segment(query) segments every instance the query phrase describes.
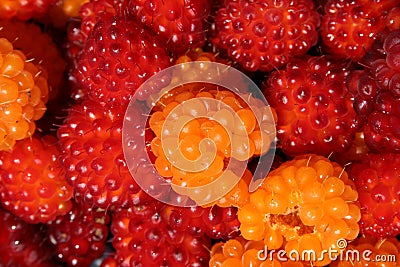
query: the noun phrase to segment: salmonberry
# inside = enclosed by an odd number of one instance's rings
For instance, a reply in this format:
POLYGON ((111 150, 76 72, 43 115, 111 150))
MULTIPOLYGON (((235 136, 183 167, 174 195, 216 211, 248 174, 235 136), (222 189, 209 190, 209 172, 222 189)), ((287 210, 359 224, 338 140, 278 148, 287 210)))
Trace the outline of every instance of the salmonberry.
POLYGON ((48 231, 48 235, 51 242, 54 245, 56 257, 59 261, 65 263, 69 266, 76 266, 87 267, 96 259, 102 256, 107 242, 109 229, 108 230, 109 216, 106 211, 85 205, 75 204, 69 212, 63 216, 60 216, 55 220, 49 224, 48 231))
MULTIPOLYGON (((286 162, 276 169, 270 172, 267 177, 257 190, 250 194, 249 202, 238 210, 238 217, 241 224, 240 228, 242 236, 247 240, 262 241, 270 249, 284 249, 288 254, 292 249, 301 254, 304 250, 313 250, 318 256, 323 250, 334 249, 339 252, 337 242, 342 239, 353 240, 358 236, 359 230, 358 222, 360 218, 360 209, 357 203, 358 194, 352 181, 348 179, 347 173, 342 167, 322 156, 316 155, 303 155, 286 162)), ((326 265, 330 260, 327 256, 310 262, 320 265, 326 265)))
POLYGON ((384 30, 386 26, 386 19, 390 10, 399 4, 396 0, 387 0, 381 1, 375 0, 371 1, 367 0, 330 0, 325 3, 320 30, 321 42, 325 50, 336 57, 340 58, 351 59, 355 61, 360 61, 371 48, 374 42, 378 37, 380 32, 384 30))
POLYGON ((1 208, 0 209, 0 233, 1 231, 0 240, 0 266, 7 266, 30 267, 52 267, 56 266, 56 263, 52 261, 53 253, 53 248, 47 236, 46 230, 46 226, 41 224, 32 224, 26 222, 9 212, 1 208))
POLYGON ((125 110, 124 106, 109 107, 90 100, 86 100, 72 106, 67 117, 57 132, 59 143, 60 157, 61 163, 65 171, 66 180, 74 187, 74 195, 78 202, 86 202, 104 209, 115 209, 121 207, 128 207, 152 200, 139 186, 130 173, 123 155, 122 138, 122 134, 123 118, 125 110))
POLYGON ((359 195, 359 200, 361 211, 361 219, 359 223, 360 227, 362 233, 379 237, 394 237, 400 233, 400 169, 399 171, 400 158, 399 154, 391 153, 370 153, 360 161, 351 164, 348 172, 350 177, 354 182, 357 188, 359 195))
POLYGON ((209 253, 207 250, 211 244, 210 240, 204 236, 196 237, 192 236, 185 230, 174 230, 162 220, 160 213, 161 203, 157 203, 144 206, 140 205, 126 209, 119 210, 113 214, 112 219, 111 231, 114 237, 112 242, 116 252, 115 258, 119 266, 207 266, 209 258, 209 253))
POLYGON ((263 0, 257 2, 245 0, 231 0, 225 2, 215 15, 215 24, 216 32, 213 37, 212 42, 218 47, 227 52, 230 59, 240 64, 242 68, 248 71, 270 71, 274 69, 283 67, 295 56, 303 55, 313 46, 317 43, 318 37, 317 29, 320 23, 320 16, 314 8, 313 1, 308 0, 282 1, 263 0))
POLYGON ((33 135, 36 129, 35 122, 42 117, 46 110, 46 103, 48 99, 49 90, 45 71, 27 60, 26 56, 20 50, 15 50, 11 42, 4 38, 0 38, 0 132, 0 151, 5 150, 11 150, 14 146, 16 140, 21 140, 33 135))
POLYGON ((400 30, 386 32, 375 42, 372 50, 367 54, 363 60, 363 64, 366 66, 364 70, 360 70, 355 73, 350 81, 353 86, 353 90, 357 89, 355 96, 354 107, 355 111, 365 119, 365 124, 363 129, 365 142, 372 151, 379 152, 394 152, 396 153, 400 151, 400 136, 399 132, 400 120, 400 111, 399 107, 400 99, 400 64, 398 59, 400 55, 400 47, 399 43, 400 37, 400 30))
POLYGON ((139 21, 154 31, 158 35, 160 40, 167 46, 169 52, 176 55, 184 54, 191 49, 196 48, 200 48, 205 44, 207 28, 209 25, 206 20, 210 12, 211 0, 177 0, 173 1, 153 0, 131 0, 128 5, 128 11, 139 21))
POLYGON ((52 136, 46 136, 42 137, 32 136, 31 138, 17 141, 12 151, 4 151, 0 152, 0 199, 3 206, 17 216, 30 223, 46 223, 54 220, 57 216, 66 214, 72 208, 72 203, 73 189, 67 182, 64 176, 64 172, 59 161, 59 152, 57 148, 57 140, 52 136))
MULTIPOLYGON (((71 89, 71 97, 76 100, 79 100, 87 97, 87 89, 82 88, 81 77, 78 70, 79 65, 79 61, 82 56, 87 41, 96 23, 114 15, 121 15, 121 11, 125 10, 125 4, 129 1, 119 0, 90 0, 82 5, 79 9, 79 16, 69 21, 66 31, 67 31, 66 54, 69 63, 68 70, 68 79, 72 88, 71 89)), ((70 1, 63 1, 64 5, 70 1)))
POLYGON ((9 40, 13 45, 14 49, 18 49, 24 53, 27 61, 37 65, 40 71, 42 69, 46 71, 48 84, 48 97, 49 101, 56 98, 63 88, 64 78, 64 72, 66 68, 66 64, 61 51, 60 50, 53 40, 51 35, 42 30, 40 26, 32 22, 10 21, 2 20, 4 21, 0 21, 0 36, 9 40))
POLYGON ((353 108, 353 94, 348 89, 346 85, 349 68, 348 63, 341 61, 336 61, 327 57, 309 56, 293 59, 284 70, 275 71, 263 82, 263 90, 268 102, 275 110, 277 114, 277 131, 278 145, 284 153, 290 156, 300 155, 306 153, 314 153, 326 156, 333 152, 343 152, 350 147, 356 133, 361 126, 361 120, 353 108))
POLYGON ((170 66, 170 58, 165 48, 157 38, 155 34, 147 30, 147 28, 128 16, 105 16, 95 24, 91 34, 86 41, 85 47, 77 65, 78 75, 76 78, 82 85, 82 90, 85 91, 90 99, 104 103, 117 102, 126 105, 134 94, 140 100, 145 100, 154 92, 142 91, 137 91, 141 84, 153 75, 161 70, 170 66))
POLYGON ((239 227, 239 222, 237 218, 237 208, 233 207, 228 207, 224 208, 217 206, 203 208, 199 206, 191 207, 179 207, 166 205, 161 208, 160 213, 164 221, 174 230, 184 230, 194 236, 200 236, 205 235, 212 239, 219 240, 225 240, 236 237, 240 234, 239 227))
POLYGON ((198 83, 184 85, 178 88, 171 90, 157 102, 149 119, 149 125, 156 137, 151 141, 153 145, 153 152, 156 157, 154 165, 160 175, 171 180, 174 190, 187 195, 201 205, 208 205, 214 202, 218 205, 220 199, 233 189, 238 186, 237 182, 246 174, 246 167, 239 178, 231 171, 229 178, 225 174, 227 163, 231 159, 243 162, 248 160, 254 156, 264 155, 269 149, 275 133, 273 114, 270 109, 263 109, 262 105, 249 93, 243 96, 237 96, 232 92, 211 84, 198 83), (188 161, 192 162, 197 161, 194 165, 190 163, 191 168, 208 164, 206 169, 189 170, 179 163, 188 161), (208 190, 196 190, 197 186, 214 185, 212 193, 208 190), (176 133, 170 126, 182 124, 183 127, 176 133), (251 107, 242 100, 247 98, 250 103, 254 103, 251 107), (218 102, 222 106, 215 110, 216 104, 209 104, 218 102), (178 140, 178 151, 174 141, 178 140))

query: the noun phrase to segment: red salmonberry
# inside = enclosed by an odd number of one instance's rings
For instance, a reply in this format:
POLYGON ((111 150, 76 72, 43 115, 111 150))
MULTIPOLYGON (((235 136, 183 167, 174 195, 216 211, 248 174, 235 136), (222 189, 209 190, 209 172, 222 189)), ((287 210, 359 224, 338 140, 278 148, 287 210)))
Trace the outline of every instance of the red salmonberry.
POLYGON ((73 195, 73 189, 67 182, 65 178, 64 173, 59 161, 59 152, 57 148, 57 140, 52 136, 39 137, 33 136, 31 138, 18 141, 15 145, 12 151, 4 151, 0 152, 0 198, 2 205, 16 215, 29 223, 48 222, 54 220, 57 216, 66 214, 71 209, 72 205, 71 199, 73 195))
MULTIPOLYGON (((71 97, 76 100, 86 98, 87 96, 87 90, 82 88, 81 82, 78 69, 78 63, 84 49, 86 42, 92 31, 96 23, 101 20, 115 15, 121 15, 127 1, 121 0, 91 0, 79 7, 79 16, 68 23, 66 31, 67 31, 66 54, 69 62, 68 75, 68 79, 72 88, 71 89, 71 97)), ((64 1, 65 5, 68 1, 64 1)))
POLYGON ((264 0, 256 2, 245 0, 236 1, 232 0, 230 1, 225 1, 225 5, 219 9, 215 17, 216 35, 212 41, 218 47, 226 51, 230 59, 240 64, 245 70, 252 71, 260 70, 263 71, 270 71, 277 68, 280 68, 289 62, 294 56, 303 55, 313 46, 317 43, 318 37, 317 29, 320 23, 320 16, 314 8, 314 3, 310 0, 280 1, 264 0))
POLYGON ((208 24, 206 20, 210 12, 211 0, 178 0, 174 1, 152 0, 131 0, 128 5, 128 10, 139 21, 153 30, 159 37, 162 42, 166 44, 168 51, 176 55, 182 54, 192 49, 202 47, 205 43, 208 24))
POLYGON ((114 209, 120 207, 129 207, 151 199, 136 183, 129 171, 124 158, 122 144, 122 133, 123 119, 125 108, 120 106, 114 107, 103 106, 95 101, 86 100, 81 103, 72 106, 67 117, 64 121, 62 126, 58 130, 57 134, 59 142, 60 156, 62 165, 65 170, 67 181, 74 187, 75 197, 78 198, 78 202, 87 202, 104 209, 114 209))
POLYGON ((350 59, 357 61, 363 58, 366 52, 371 49, 374 40, 378 38, 379 34, 386 26, 386 17, 390 9, 399 4, 396 0, 372 1, 366 0, 330 0, 325 3, 320 32, 321 40, 324 48, 328 53, 332 54, 336 57, 350 59))
POLYGON ((162 204, 154 204, 146 206, 137 206, 127 209, 119 210, 113 214, 112 220, 111 231, 114 236, 113 241, 113 245, 116 250, 116 260, 119 266, 204 266, 208 266, 209 254, 207 250, 211 244, 210 240, 204 236, 194 237, 184 230, 174 230, 161 219, 160 210, 162 204))
POLYGON ((75 204, 73 208, 64 216, 60 216, 49 225, 48 230, 49 239, 54 246, 56 258, 61 262, 65 263, 69 266, 76 266, 87 267, 96 259, 102 256, 106 245, 109 229, 108 231, 109 216, 105 210, 94 208, 84 205, 75 204))
POLYGON ((353 108, 353 95, 346 86, 346 78, 349 72, 347 62, 337 62, 327 57, 308 56, 294 59, 282 70, 273 72, 264 82, 263 90, 267 100, 277 113, 277 130, 278 144, 284 153, 291 156, 307 153, 315 153, 326 156, 333 152, 343 152, 350 147, 356 132, 361 125, 361 121, 353 108))
POLYGON ((400 169, 399 171, 400 158, 399 154, 390 153, 382 154, 377 154, 369 153, 362 161, 351 164, 348 172, 350 177, 354 182, 357 188, 359 195, 359 200, 361 211, 361 219, 359 224, 362 233, 379 237, 394 237, 400 233, 400 169))
POLYGON ((205 208, 199 206, 191 207, 176 207, 174 206, 166 205, 161 208, 160 213, 163 219, 173 230, 186 231, 195 237, 205 235, 212 239, 219 240, 221 239, 225 240, 236 237, 240 234, 239 227, 239 222, 237 218, 237 208, 233 207, 228 207, 224 208, 216 206, 205 208))
POLYGON ((9 212, 1 208, 0 209, 0 266, 7 266, 30 267, 53 267, 57 264, 51 260, 53 255, 52 247, 47 237, 46 226, 41 224, 32 224, 26 222, 9 212))
POLYGON ((83 90, 86 90, 88 95, 92 100, 104 103, 115 102, 123 104, 127 104, 133 95, 136 93, 135 97, 140 100, 146 100, 153 92, 144 91, 136 92, 136 91, 142 83, 154 74, 170 65, 170 59, 164 47, 158 40, 156 36, 135 20, 126 17, 112 16, 114 17, 104 18, 98 21, 87 41, 86 45, 78 64, 79 77, 76 78, 82 83, 83 90))

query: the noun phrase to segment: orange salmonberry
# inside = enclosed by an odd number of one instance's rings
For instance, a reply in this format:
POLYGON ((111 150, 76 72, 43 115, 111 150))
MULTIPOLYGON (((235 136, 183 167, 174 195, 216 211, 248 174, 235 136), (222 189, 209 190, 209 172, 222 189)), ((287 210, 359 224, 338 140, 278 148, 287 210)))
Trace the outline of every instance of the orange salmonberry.
MULTIPOLYGON (((275 127, 276 113, 270 108, 265 106, 263 101, 253 96, 250 92, 240 93, 226 89, 217 83, 227 78, 223 71, 219 73, 211 69, 205 62, 212 62, 223 63, 229 69, 229 62, 221 58, 217 54, 203 51, 200 47, 189 51, 177 59, 175 63, 181 70, 184 77, 191 77, 192 81, 207 79, 216 83, 194 82, 185 82, 181 75, 173 78, 181 81, 180 86, 152 95, 148 100, 148 104, 153 107, 149 122, 149 126, 155 135, 154 140, 148 140, 151 145, 151 149, 156 158, 154 165, 159 174, 171 182, 173 189, 178 193, 189 196, 199 205, 204 206, 239 207, 245 204, 249 197, 249 185, 253 175, 247 168, 247 162, 254 157, 259 157, 267 152, 275 138, 275 127), (244 169, 232 171, 231 161, 236 162, 245 162, 244 169), (197 65, 186 64, 194 61, 201 62, 197 65), (171 134, 174 130, 179 130, 178 134, 171 134), (179 162, 186 164, 184 168, 179 162)), ((248 88, 248 84, 244 82, 243 77, 228 77, 235 80, 233 84, 240 88, 248 88)))
POLYGON ((10 21, 0 20, 0 37, 8 39, 13 45, 14 49, 17 49, 21 51, 26 55, 28 60, 46 71, 49 89, 49 100, 55 99, 64 83, 64 73, 66 68, 66 64, 61 52, 48 33, 44 32, 39 25, 31 22, 25 22, 14 20, 10 21))
POLYGON ((25 56, 20 50, 14 50, 13 46, 10 41, 4 38, 0 38, 0 150, 9 150, 13 148, 16 140, 20 140, 30 136, 35 132, 35 121, 42 117, 46 109, 46 104, 48 96, 48 90, 47 77, 44 71, 31 62, 27 61, 25 56))
POLYGON ((250 178, 238 184, 237 182, 245 176, 252 176, 247 170, 246 164, 239 177, 239 172, 230 172, 227 181, 220 182, 232 159, 241 162, 246 162, 252 158, 265 154, 269 149, 275 132, 273 126, 263 127, 268 124, 273 124, 274 118, 270 110, 256 105, 250 107, 243 99, 250 99, 249 102, 255 101, 250 93, 244 97, 236 94, 217 85, 198 82, 186 84, 168 91, 155 105, 149 119, 148 123, 155 136, 150 142, 152 144, 153 154, 157 157, 154 163, 156 169, 160 175, 170 179, 175 191, 187 195, 201 205, 217 204, 223 207, 243 205, 248 196, 247 191, 250 178), (213 184, 218 186, 212 187, 219 199, 210 197, 207 202, 203 201, 210 190, 183 190, 183 188, 193 188, 213 184))
MULTIPOLYGON (((278 249, 282 248, 288 253, 294 249, 301 255, 302 251, 313 250, 318 257, 323 251, 334 250, 340 251, 337 243, 341 240, 354 240, 358 235, 359 231, 358 222, 360 218, 360 210, 357 204, 357 194, 352 181, 348 179, 346 171, 339 165, 322 156, 311 154, 297 157, 282 164, 276 169, 269 173, 265 180, 256 191, 250 194, 248 203, 239 209, 238 216, 241 225, 240 229, 243 237, 249 240, 262 241, 270 249, 278 249)), ((314 266, 323 266, 330 262, 325 256, 322 261, 314 257, 312 261, 314 266)))

